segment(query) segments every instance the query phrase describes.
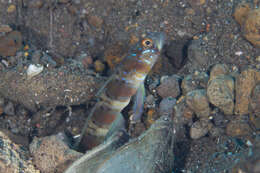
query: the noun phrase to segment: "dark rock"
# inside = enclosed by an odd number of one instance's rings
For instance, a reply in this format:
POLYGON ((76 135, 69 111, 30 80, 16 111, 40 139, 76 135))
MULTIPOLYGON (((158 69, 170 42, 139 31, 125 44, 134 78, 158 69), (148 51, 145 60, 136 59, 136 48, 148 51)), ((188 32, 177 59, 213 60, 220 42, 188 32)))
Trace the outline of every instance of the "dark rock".
POLYGON ((14 56, 19 49, 21 48, 22 44, 22 36, 20 32, 16 31, 12 31, 5 35, 0 37, 0 55, 3 56, 14 56))
POLYGON ((180 95, 180 91, 179 80, 180 78, 176 75, 172 75, 174 76, 168 77, 164 80, 162 82, 157 88, 157 93, 163 98, 167 97, 171 97, 175 98, 180 95))
POLYGON ((223 113, 222 113, 218 111, 218 113, 217 111, 214 115, 213 113, 213 121, 215 126, 218 127, 222 127, 222 128, 226 126, 228 122, 228 121, 223 113))

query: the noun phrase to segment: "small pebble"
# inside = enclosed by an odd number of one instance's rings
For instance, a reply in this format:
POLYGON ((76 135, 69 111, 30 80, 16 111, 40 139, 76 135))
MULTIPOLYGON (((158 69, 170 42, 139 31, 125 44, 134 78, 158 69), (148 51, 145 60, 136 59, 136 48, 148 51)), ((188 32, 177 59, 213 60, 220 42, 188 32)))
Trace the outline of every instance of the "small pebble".
POLYGON ((185 95, 189 92, 196 89, 204 89, 208 86, 207 85, 209 79, 209 75, 208 77, 207 73, 203 72, 199 72, 196 74, 197 73, 187 75, 187 77, 186 75, 182 81, 181 86, 183 94, 184 95, 185 95))
POLYGON ((209 122, 205 121, 197 121, 191 126, 190 133, 190 137, 193 139, 198 139, 204 136, 208 133, 209 129, 209 122))
POLYGON ((14 13, 12 12, 16 11, 16 6, 12 4, 13 5, 10 5, 7 9, 7 13, 14 13))
POLYGON ((210 110, 209 103, 208 99, 206 95, 206 90, 204 89, 197 89, 199 90, 194 90, 188 93, 187 92, 186 98, 186 102, 188 106, 192 109, 199 118, 208 118, 210 114, 210 110))
POLYGON ((105 66, 100 60, 96 60, 94 63, 95 68, 96 72, 99 72, 100 73, 104 71, 105 67, 105 66))
POLYGON ((145 103, 146 107, 150 108, 155 107, 155 99, 153 95, 152 94, 148 95, 145 99, 145 103))

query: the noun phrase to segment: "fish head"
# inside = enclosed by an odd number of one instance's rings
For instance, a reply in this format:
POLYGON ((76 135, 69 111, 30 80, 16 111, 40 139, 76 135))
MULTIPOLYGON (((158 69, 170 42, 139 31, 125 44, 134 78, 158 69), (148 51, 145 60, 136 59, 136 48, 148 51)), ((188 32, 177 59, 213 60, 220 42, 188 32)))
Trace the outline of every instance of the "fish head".
POLYGON ((146 64, 151 66, 152 67, 157 60, 160 55, 161 51, 165 41, 165 37, 163 33, 153 32, 151 33, 149 33, 143 38, 139 41, 133 52, 136 52, 132 55, 137 55, 136 58, 138 58, 138 61, 146 64))

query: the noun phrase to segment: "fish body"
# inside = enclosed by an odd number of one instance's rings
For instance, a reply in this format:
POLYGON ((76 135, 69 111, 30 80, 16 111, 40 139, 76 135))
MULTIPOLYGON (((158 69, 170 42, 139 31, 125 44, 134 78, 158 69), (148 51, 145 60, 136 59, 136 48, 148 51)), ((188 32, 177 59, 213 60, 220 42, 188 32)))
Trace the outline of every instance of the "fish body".
POLYGON ((79 147, 84 150, 89 150, 103 142, 107 135, 109 131, 114 128, 113 124, 117 125, 118 124, 124 125, 122 115, 120 114, 123 109, 128 105, 132 96, 135 95, 139 87, 143 84, 146 77, 149 72, 159 57, 163 42, 163 35, 160 33, 151 33, 141 40, 130 50, 128 54, 123 60, 117 69, 114 75, 108 81, 102 90, 100 91, 97 104, 95 105, 86 121, 85 125, 82 131, 80 140, 79 141, 79 147))

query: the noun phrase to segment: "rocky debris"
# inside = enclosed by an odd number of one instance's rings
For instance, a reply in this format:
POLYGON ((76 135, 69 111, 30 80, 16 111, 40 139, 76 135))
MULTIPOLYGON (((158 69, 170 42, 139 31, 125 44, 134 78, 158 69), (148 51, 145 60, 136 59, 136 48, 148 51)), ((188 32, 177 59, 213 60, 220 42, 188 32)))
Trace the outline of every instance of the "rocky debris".
POLYGON ((32 155, 34 163, 39 170, 44 173, 62 172, 66 169, 68 165, 77 159, 82 156, 82 154, 70 149, 66 143, 65 135, 63 134, 59 134, 57 135, 49 136, 41 138, 39 138, 35 137, 30 145, 30 151, 32 155))
POLYGON ((81 158, 72 164, 71 167, 64 173, 92 173, 94 172, 99 173, 103 172, 110 173, 118 173, 122 172, 135 173, 137 172, 142 173, 147 173, 168 172, 172 170, 174 157, 173 153, 173 149, 175 138, 176 133, 175 132, 179 129, 172 129, 176 128, 173 123, 170 117, 166 116, 163 116, 155 122, 145 133, 122 146, 118 148, 112 149, 108 149, 114 141, 115 137, 119 138, 118 135, 114 137, 97 147, 93 150, 87 153, 81 158), (119 163, 125 163, 123 164, 117 164, 119 163))
POLYGON ((171 97, 167 97, 165 98, 160 102, 159 107, 159 115, 161 116, 165 115, 172 116, 173 111, 173 107, 176 103, 176 99, 175 99, 171 97))
POLYGON ((60 68, 50 69, 37 75, 32 78, 27 78, 25 70, 21 72, 16 71, 12 69, 4 71, 0 73, 0 92, 2 96, 16 102, 21 104, 34 113, 40 107, 45 108, 54 107, 58 105, 74 105, 84 103, 88 100, 94 95, 96 90, 102 85, 102 79, 98 77, 93 77, 89 71, 85 71, 73 70, 73 66, 64 66, 60 68))
POLYGON ((198 139, 206 135, 209 131, 210 128, 211 130, 212 124, 208 121, 204 120, 201 120, 194 122, 191 127, 190 130, 190 137, 193 139, 198 139))
POLYGON ((175 98, 180 95, 180 88, 179 83, 180 77, 177 76, 177 75, 173 75, 169 77, 166 77, 163 81, 162 79, 162 83, 157 87, 157 93, 163 98, 167 97, 171 97, 175 98))
POLYGON ((204 72, 200 72, 196 71, 196 72, 192 74, 187 74, 189 75, 185 76, 183 80, 182 79, 181 87, 183 94, 184 95, 185 95, 189 92, 196 89, 203 89, 207 87, 207 85, 209 78, 208 74, 204 72))
POLYGON ((229 136, 237 137, 246 136, 250 136, 252 134, 252 130, 250 126, 249 125, 247 120, 244 120, 239 117, 239 118, 234 119, 229 123, 227 125, 226 130, 226 134, 229 136))
POLYGON ((1 149, 0 156, 0 172, 3 173, 14 173, 18 172, 29 173, 40 173, 40 171, 34 168, 34 167, 31 161, 28 157, 29 156, 29 152, 23 147, 14 143, 1 131, 0 132, 0 145, 1 149))
POLYGON ((252 91, 250 102, 250 107, 253 113, 257 115, 256 116, 260 117, 260 105, 259 107, 260 103, 260 83, 256 85, 252 91))
POLYGON ((14 56, 19 49, 21 48, 22 44, 22 36, 20 32, 16 31, 11 31, 5 35, 0 37, 0 56, 14 56))
POLYGON ((259 42, 260 36, 259 32, 260 26, 260 10, 258 9, 251 9, 249 4, 245 3, 242 3, 238 5, 235 10, 234 16, 237 22, 240 24, 244 37, 255 46, 259 48, 260 46, 260 40, 259 42))
POLYGON ((219 75, 209 81, 207 89, 207 95, 209 99, 210 103, 211 103, 222 110, 226 115, 231 115, 233 114, 234 106, 234 100, 235 96, 234 89, 235 86, 233 78, 229 76, 225 75, 219 75))
POLYGON ((240 73, 236 79, 235 85, 236 99, 235 109, 235 113, 241 115, 247 114, 250 112, 249 109, 250 97, 253 90, 257 83, 260 82, 260 72, 255 69, 251 68, 248 68, 240 73))
POLYGON ((210 80, 212 80, 218 76, 223 75, 228 75, 229 73, 229 67, 225 64, 217 64, 215 65, 214 65, 210 71, 210 80))
POLYGON ((187 93, 186 98, 186 102, 189 107, 194 111, 198 118, 208 119, 206 118, 208 118, 210 114, 210 110, 209 103, 206 93, 206 90, 204 89, 198 89, 187 93))
POLYGON ((13 103, 9 101, 4 107, 3 112, 4 110, 4 114, 5 113, 8 115, 15 115, 15 108, 13 103))
POLYGON ((165 55, 169 58, 169 62, 173 65, 174 68, 178 70, 182 68, 187 58, 187 53, 186 48, 187 50, 188 41, 184 39, 180 39, 182 40, 172 40, 169 44, 166 49, 165 55))

